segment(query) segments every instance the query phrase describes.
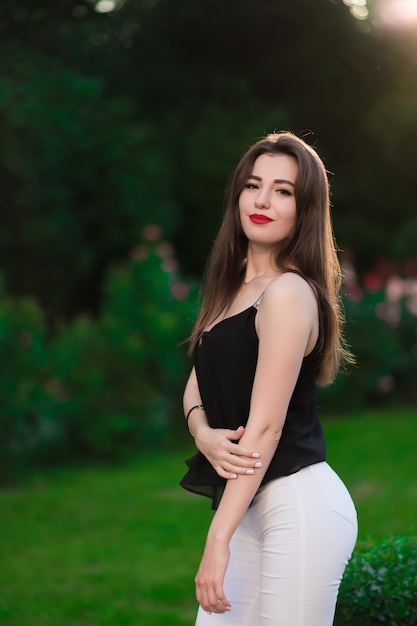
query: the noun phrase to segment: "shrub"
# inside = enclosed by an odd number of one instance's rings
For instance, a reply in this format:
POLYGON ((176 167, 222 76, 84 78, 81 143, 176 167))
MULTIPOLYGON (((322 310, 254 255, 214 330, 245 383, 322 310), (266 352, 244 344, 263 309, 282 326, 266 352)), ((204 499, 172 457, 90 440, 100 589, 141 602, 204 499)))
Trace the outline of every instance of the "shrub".
POLYGON ((159 227, 150 225, 145 229, 143 241, 132 251, 131 258, 108 273, 105 283, 102 311, 95 319, 84 313, 52 334, 48 332, 43 312, 32 298, 10 298, 0 289, 0 352, 3 364, 0 373, 0 483, 6 483, 29 468, 51 462, 66 463, 82 459, 118 461, 149 447, 159 447, 172 438, 180 439, 187 434, 183 423, 181 402, 182 392, 190 366, 181 344, 189 333, 192 319, 195 315, 196 286, 181 277, 172 246, 162 240, 159 227))
MULTIPOLYGON (((95 319, 87 312, 49 334, 41 308, 31 298, 11 299, 0 286, 0 354, 4 365, 0 373, 0 483, 27 467, 46 462, 72 461, 80 458, 118 460, 147 447, 157 447, 167 441, 180 440, 187 435, 182 420, 181 397, 190 365, 181 343, 189 333, 196 311, 197 285, 182 277, 172 246, 162 239, 161 228, 148 224, 139 243, 132 251, 130 258, 109 272, 105 281, 101 309, 95 319)), ((412 278, 401 279, 392 273, 384 280, 377 276, 373 280, 351 281, 346 281, 347 338, 358 358, 358 367, 319 394, 319 405, 336 412, 366 408, 381 401, 411 404, 416 398, 415 380, 417 373, 417 280, 412 278)))
POLYGON ((181 278, 172 247, 160 239, 160 229, 150 225, 145 231, 145 240, 133 250, 129 261, 113 269, 107 276, 101 313, 95 321, 84 315, 79 317, 55 339, 52 348, 52 370, 61 400, 61 419, 66 435, 69 454, 73 456, 114 460, 123 458, 141 449, 161 446, 171 434, 181 433, 182 391, 189 366, 185 361, 185 352, 180 345, 190 331, 190 321, 194 314, 196 296, 191 285, 181 278))
POLYGON ((63 436, 55 414, 53 400, 48 389, 46 324, 41 308, 30 298, 17 299, 7 296, 0 286, 0 350, 2 365, 0 372, 0 484, 8 482, 12 476, 22 471, 23 467, 51 450, 63 436))
POLYGON ((409 537, 397 537, 375 545, 363 545, 357 549, 347 567, 339 595, 334 626, 376 626, 383 624, 390 626, 417 626, 417 540, 409 537))
POLYGON ((385 260, 379 260, 376 270, 365 274, 360 281, 352 265, 345 267, 344 303, 347 321, 345 332, 348 343, 357 359, 357 367, 352 367, 348 376, 341 374, 334 384, 328 388, 319 391, 319 402, 324 407, 338 412, 342 410, 355 410, 381 403, 400 404, 406 405, 414 403, 416 398, 415 380, 417 375, 417 272, 416 263, 409 262, 405 268, 399 268, 385 260))
MULTIPOLYGON (((101 78, 90 74, 85 56, 82 64, 66 64, 62 54, 52 55, 25 47, 17 36, 13 44, 2 41, 0 60, 0 82, 1 156, 0 183, 3 205, 9 209, 1 213, 0 232, 2 269, 10 292, 16 295, 36 293, 48 309, 48 315, 75 316, 81 306, 98 307, 99 281, 114 259, 123 259, 137 240, 138 232, 147 224, 149 212, 169 230, 176 224, 176 208, 172 200, 172 185, 169 166, 164 148, 168 142, 148 123, 139 121, 134 104, 124 97, 116 97, 101 78)), ((5 9, 2 1, 0 29, 4 28, 5 9)), ((83 37, 78 26, 77 43, 77 47, 83 37)), ((94 35, 89 31, 88 39, 94 35)))

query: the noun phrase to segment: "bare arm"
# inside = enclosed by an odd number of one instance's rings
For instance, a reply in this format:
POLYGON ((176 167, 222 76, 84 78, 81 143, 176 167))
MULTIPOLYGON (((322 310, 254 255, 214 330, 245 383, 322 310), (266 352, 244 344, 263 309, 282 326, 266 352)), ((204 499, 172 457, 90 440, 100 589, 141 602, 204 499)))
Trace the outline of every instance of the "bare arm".
MULTIPOLYGON (((256 468, 263 466, 259 459, 259 453, 232 442, 240 440, 245 430, 242 425, 237 430, 225 429, 214 429, 209 426, 205 412, 199 409, 191 411, 188 422, 188 427, 197 447, 208 460, 219 475, 225 479, 237 478, 238 474, 253 474, 256 468)), ((195 370, 193 367, 186 386, 183 400, 184 412, 186 416, 191 407, 201 405, 201 399, 195 370)))
POLYGON ((203 557, 196 578, 197 598, 202 607, 209 612, 221 613, 230 609, 230 603, 223 593, 223 582, 228 560, 230 539, 256 493, 279 442, 289 403, 297 380, 304 355, 315 342, 318 330, 318 316, 315 298, 309 286, 299 276, 286 274, 273 282, 265 293, 258 315, 259 353, 251 400, 250 415, 241 444, 260 451, 264 466, 251 476, 243 476, 237 481, 228 481, 223 497, 210 525, 203 557))

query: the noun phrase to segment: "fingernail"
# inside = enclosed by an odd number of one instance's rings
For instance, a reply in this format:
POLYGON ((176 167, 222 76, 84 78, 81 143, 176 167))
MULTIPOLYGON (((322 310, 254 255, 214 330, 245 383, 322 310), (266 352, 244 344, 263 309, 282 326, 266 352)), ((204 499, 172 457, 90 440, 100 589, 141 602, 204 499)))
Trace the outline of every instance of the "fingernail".
POLYGON ((262 462, 257 462, 256 464, 255 462, 255 467, 258 468, 262 467, 262 462))
POLYGON ((237 474, 232 474, 231 473, 230 478, 235 479, 233 478, 237 478, 237 474))
POLYGON ((256 452, 255 451, 252 455, 253 458, 259 458, 260 456, 260 454, 256 452))
POLYGON ((248 469, 246 472, 246 474, 250 475, 255 473, 253 469, 248 469))

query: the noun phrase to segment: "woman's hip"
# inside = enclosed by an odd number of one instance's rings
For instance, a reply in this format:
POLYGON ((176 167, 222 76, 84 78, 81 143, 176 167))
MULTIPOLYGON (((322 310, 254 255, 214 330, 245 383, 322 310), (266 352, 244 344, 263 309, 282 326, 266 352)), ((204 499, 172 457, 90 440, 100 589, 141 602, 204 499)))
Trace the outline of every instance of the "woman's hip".
POLYGON ((316 523, 326 526, 329 520, 333 519, 334 514, 342 517, 351 525, 356 527, 357 519, 355 507, 349 492, 343 482, 330 466, 325 461, 305 467, 293 474, 275 479, 269 482, 260 489, 255 497, 252 505, 247 513, 252 523, 256 524, 260 533, 265 532, 270 524, 289 523, 304 520, 312 526, 316 523))

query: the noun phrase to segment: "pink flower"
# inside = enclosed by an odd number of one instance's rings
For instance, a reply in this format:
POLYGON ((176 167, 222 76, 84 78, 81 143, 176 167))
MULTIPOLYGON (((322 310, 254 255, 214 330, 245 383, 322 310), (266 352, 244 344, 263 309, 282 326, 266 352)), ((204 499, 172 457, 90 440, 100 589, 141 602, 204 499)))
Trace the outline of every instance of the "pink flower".
POLYGON ((130 258, 135 261, 139 262, 144 260, 149 256, 149 252, 147 248, 143 245, 137 245, 131 250, 130 254, 130 258))
POLYGON ((160 226, 155 224, 147 224, 149 225, 145 226, 142 232, 144 238, 149 241, 155 241, 159 239, 162 235, 162 230, 160 226))
POLYGON ((179 281, 175 283, 174 283, 171 288, 171 294, 175 299, 179 300, 183 300, 187 298, 189 294, 189 289, 188 285, 184 282, 183 281, 179 281))
POLYGON ((351 282, 353 283, 345 283, 344 288, 345 296, 350 300, 353 302, 360 302, 363 298, 363 294, 361 289, 357 283, 351 282))
POLYGON ((377 292, 381 290, 383 285, 383 282, 380 275, 375 272, 370 272, 366 273, 363 277, 362 282, 365 288, 368 292, 373 293, 377 292))
POLYGON ((393 275, 388 279, 386 287, 386 296, 389 301, 393 302, 397 302, 404 296, 406 292, 403 281, 399 276, 393 275))
POLYGON ((173 247, 170 243, 163 241, 156 247, 156 251, 158 255, 162 258, 173 256, 174 252, 174 248, 173 247))

